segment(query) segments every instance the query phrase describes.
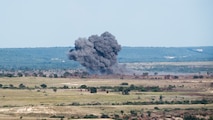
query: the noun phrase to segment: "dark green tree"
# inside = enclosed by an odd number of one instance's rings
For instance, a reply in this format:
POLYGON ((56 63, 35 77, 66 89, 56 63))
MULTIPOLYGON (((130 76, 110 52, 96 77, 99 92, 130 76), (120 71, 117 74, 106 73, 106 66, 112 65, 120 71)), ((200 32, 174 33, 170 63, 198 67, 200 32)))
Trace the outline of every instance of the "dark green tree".
POLYGON ((18 77, 22 77, 23 75, 23 74, 19 72, 17 75, 18 77))
POLYGON ((184 120, 200 120, 194 116, 190 115, 185 115, 183 119, 184 120))
POLYGON ((125 89, 122 91, 122 95, 129 95, 130 89, 125 89))
POLYGON ((97 88, 93 87, 90 88, 90 93, 97 93, 97 88))
POLYGON ((163 96, 161 94, 159 97, 160 102, 161 101, 163 100, 163 96))
POLYGON ((40 85, 42 88, 46 88, 48 86, 46 84, 42 84, 40 85))
POLYGON ((148 118, 149 117, 151 116, 151 111, 147 111, 148 118))
POLYGON ((82 85, 78 88, 82 89, 86 89, 88 87, 86 85, 82 85))
POLYGON ((14 85, 13 84, 9 84, 10 89, 11 88, 14 88, 14 85))
POLYGON ((124 112, 124 111, 122 110, 120 111, 123 116, 124 112))
POLYGON ((55 77, 53 78, 58 78, 58 75, 56 74, 52 75, 55 77))
POLYGON ((128 83, 124 82, 122 83, 120 84, 122 85, 128 85, 128 83))
POLYGON ((26 88, 26 86, 25 85, 21 83, 20 85, 19 83, 19 88, 22 89, 26 88))
POLYGON ((63 89, 69 89, 69 88, 66 84, 65 86, 64 84, 63 89))

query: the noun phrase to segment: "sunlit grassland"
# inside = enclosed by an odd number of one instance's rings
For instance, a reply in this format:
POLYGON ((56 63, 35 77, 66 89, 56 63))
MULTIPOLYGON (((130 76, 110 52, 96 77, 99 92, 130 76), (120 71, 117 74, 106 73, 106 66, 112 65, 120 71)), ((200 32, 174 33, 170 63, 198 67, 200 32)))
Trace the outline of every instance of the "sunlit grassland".
POLYGON ((90 78, 85 78, 81 79, 77 78, 55 78, 35 77, 18 77, 8 78, 4 77, 6 78, 0 78, 0 84, 5 85, 13 84, 14 86, 18 87, 21 83, 30 88, 35 88, 35 86, 39 86, 42 84, 47 84, 48 87, 61 87, 65 85, 69 86, 70 87, 78 87, 82 85, 93 86, 97 87, 100 86, 119 86, 120 84, 125 82, 129 84, 129 85, 133 84, 134 85, 141 86, 139 85, 146 86, 155 86, 164 87, 170 85, 174 85, 179 86, 184 85, 184 88, 188 88, 201 87, 203 88, 206 84, 212 81, 213 81, 212 79, 195 79, 181 80, 183 79, 177 80, 153 80, 129 79, 112 79, 90 78))
POLYGON ((194 99, 200 96, 189 96, 193 91, 186 92, 188 91, 159 92, 141 92, 131 91, 129 95, 123 95, 119 92, 111 92, 108 94, 104 91, 99 91, 95 94, 92 94, 86 90, 75 89, 82 85, 93 86, 97 87, 98 86, 121 86, 121 83, 127 82, 130 86, 132 84, 138 86, 155 86, 166 87, 170 85, 175 85, 178 89, 188 89, 192 90, 196 89, 198 90, 193 92, 206 95, 211 94, 206 90, 212 80, 210 79, 205 79, 200 82, 200 80, 188 80, 188 82, 185 80, 135 80, 129 79, 125 80, 105 79, 78 79, 56 78, 50 78, 28 77, 18 77, 16 78, 0 78, 0 82, 3 86, 7 86, 11 84, 15 87, 17 87, 22 84, 31 89, 0 89, 0 99, 1 101, 0 106, 5 105, 11 101, 15 101, 11 105, 23 105, 19 103, 24 103, 25 105, 32 104, 37 104, 37 105, 42 103, 51 105, 54 104, 66 103, 67 104, 74 102, 78 102, 83 104, 92 102, 97 101, 101 103, 120 103, 128 101, 142 101, 159 100, 159 95, 163 95, 165 100, 169 100, 173 99, 177 100, 185 98, 194 99), (53 87, 62 87, 66 84, 68 87, 74 89, 58 89, 55 93, 52 89, 48 89, 48 88, 53 87), (45 84, 47 85, 47 89, 40 89, 35 89, 35 86, 40 87, 41 84, 45 84), (177 86, 184 86, 184 88, 179 88, 177 86))
MULTIPOLYGON (((155 101, 159 100, 159 96, 162 95, 164 96, 163 100, 180 100, 184 98, 186 99, 188 97, 180 94, 182 93, 177 93, 171 92, 173 93, 157 92, 147 92, 139 95, 133 92, 130 92, 130 95, 123 95, 119 92, 111 92, 107 94, 106 92, 100 92, 93 94, 92 94, 87 91, 74 90, 70 89, 66 90, 62 89, 58 90, 55 92, 51 89, 43 89, 39 92, 36 90, 18 90, 4 89, 0 89, 0 105, 1 107, 6 106, 17 106, 38 105, 61 105, 61 104, 65 105, 69 105, 75 102, 85 105, 90 104, 94 104, 98 103, 104 105, 121 104, 125 102, 132 101, 132 102, 143 101, 155 101)), ((198 97, 196 96, 191 96, 190 99, 195 99, 198 97)))
POLYGON ((190 100, 211 99, 212 97, 212 89, 210 85, 213 81, 212 79, 184 80, 151 80, 129 79, 104 79, 86 78, 82 79, 72 78, 52 78, 30 77, 15 77, 13 78, 0 78, 0 83, 4 86, 8 86, 11 84, 16 88, 5 88, 7 89, 0 88, 0 118, 5 115, 12 114, 30 116, 47 116, 47 118, 52 115, 61 114, 67 116, 71 115, 76 116, 83 116, 87 114, 94 114, 99 116, 103 113, 108 114, 120 114, 121 110, 128 114, 131 110, 144 111, 152 111, 156 112, 155 106, 159 108, 158 112, 167 109, 172 110, 177 108, 183 110, 188 108, 193 109, 203 109, 201 108, 209 109, 213 109, 213 104, 183 104, 159 104, 137 105, 125 105, 122 103, 131 102, 151 102, 160 101, 160 95, 163 101, 179 101, 190 100), (129 95, 124 95, 120 92, 115 92, 109 91, 109 94, 105 91, 98 90, 97 93, 91 93, 86 89, 77 89, 82 85, 86 85, 90 87, 111 86, 122 86, 121 83, 128 83, 128 87, 132 84, 136 86, 160 86, 161 88, 166 87, 170 85, 175 85, 176 87, 173 91, 153 92, 130 91, 129 95), (29 88, 21 89, 18 88, 20 84, 24 84, 24 85, 29 88), (41 88, 40 84, 46 84, 48 88, 41 88), (70 89, 61 89, 65 84, 70 89), (56 87, 57 91, 53 91, 52 87, 56 87))

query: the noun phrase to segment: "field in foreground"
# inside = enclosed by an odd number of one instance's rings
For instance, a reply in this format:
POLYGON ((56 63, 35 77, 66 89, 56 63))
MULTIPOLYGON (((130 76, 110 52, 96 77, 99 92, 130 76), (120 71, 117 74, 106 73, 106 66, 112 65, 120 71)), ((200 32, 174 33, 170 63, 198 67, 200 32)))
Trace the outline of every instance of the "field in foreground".
POLYGON ((213 79, 192 79, 182 80, 178 79, 172 80, 148 80, 126 79, 91 79, 87 78, 83 79, 61 78, 51 78, 29 77, 17 77, 13 78, 0 78, 0 82, 1 86, 0 91, 0 119, 73 119, 94 118, 105 119, 103 118, 112 119, 167 119, 180 119, 194 117, 201 119, 211 119, 213 111, 213 79), (97 93, 90 93, 92 87, 97 89, 97 93), (123 92, 128 89, 128 94, 123 94, 123 92), (155 90, 151 90, 151 88, 155 88, 155 90))

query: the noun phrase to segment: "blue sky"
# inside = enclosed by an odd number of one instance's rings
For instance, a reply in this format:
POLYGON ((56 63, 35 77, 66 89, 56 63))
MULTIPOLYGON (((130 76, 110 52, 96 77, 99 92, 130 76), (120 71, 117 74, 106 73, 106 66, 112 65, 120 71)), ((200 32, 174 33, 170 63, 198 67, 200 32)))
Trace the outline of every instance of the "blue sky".
POLYGON ((0 48, 39 47, 73 46, 74 46, 74 41, 80 37, 88 37, 91 35, 95 34, 99 35, 104 32, 107 31, 113 34, 122 46, 137 46, 160 47, 173 47, 196 46, 213 46, 213 0, 130 0, 54 0, 0 0, 0 48))

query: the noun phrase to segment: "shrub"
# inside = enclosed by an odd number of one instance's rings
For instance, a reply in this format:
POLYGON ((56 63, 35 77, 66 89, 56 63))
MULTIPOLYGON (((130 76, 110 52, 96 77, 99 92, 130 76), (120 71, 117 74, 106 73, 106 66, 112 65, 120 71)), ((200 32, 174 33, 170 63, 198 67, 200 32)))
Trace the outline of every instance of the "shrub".
POLYGON ((65 72, 63 75, 64 78, 67 78, 72 76, 73 75, 69 72, 65 72))
POLYGON ((128 83, 124 82, 122 83, 120 84, 122 85, 128 85, 128 83))
POLYGON ((201 104, 208 104, 208 101, 206 99, 202 99, 201 102, 201 104))
POLYGON ((122 91, 122 95, 129 95, 130 90, 129 89, 125 89, 122 91))
POLYGON ((42 84, 40 85, 42 88, 46 88, 48 86, 46 84, 42 84))
POLYGON ((138 88, 136 86, 132 84, 129 88, 131 90, 136 90, 138 88))
POLYGON ((198 77, 198 75, 194 75, 193 78, 194 79, 203 79, 205 77, 203 75, 199 75, 198 77))
POLYGON ((174 76, 174 79, 178 79, 179 77, 178 76, 174 76))
POLYGON ((58 75, 56 74, 53 75, 54 78, 58 78, 58 75))
POLYGON ((159 100, 162 101, 163 100, 163 96, 161 95, 160 94, 159 100))
POLYGON ((22 77, 23 75, 23 74, 19 72, 17 75, 18 77, 22 77))
POLYGON ((124 111, 122 110, 120 111, 123 116, 124 112, 124 111))
POLYGON ((91 114, 89 115, 85 115, 84 118, 98 118, 98 116, 91 114))
POLYGON ((177 86, 173 85, 169 85, 167 88, 167 90, 171 90, 177 86))
POLYGON ((130 111, 131 115, 136 116, 137 116, 137 111, 133 110, 130 111))
POLYGON ((10 73, 8 73, 4 76, 9 77, 14 77, 14 75, 10 73))
POLYGON ((197 100, 191 101, 191 104, 208 104, 208 101, 205 99, 201 99, 203 100, 197 100))
POLYGON ((65 86, 64 84, 63 89, 69 89, 69 88, 66 84, 65 86))
POLYGON ((142 92, 143 92, 147 91, 145 87, 141 86, 140 88, 142 92))
POLYGON ((195 108, 185 108, 185 110, 195 110, 195 108))
POLYGON ((86 89, 88 87, 86 85, 82 85, 78 88, 82 89, 86 89))
POLYGON ((174 110, 181 110, 181 108, 174 108, 174 110))
POLYGON ((50 116, 50 118, 65 118, 65 117, 61 115, 55 116, 57 115, 52 115, 54 116, 50 116))
POLYGON ((27 87, 25 85, 21 83, 19 86, 20 89, 23 89, 27 87))
POLYGON ((14 88, 14 85, 13 84, 9 84, 10 89, 11 88, 14 88))
POLYGON ((57 88, 55 86, 53 89, 54 92, 57 92, 57 88))
POLYGON ((184 115, 184 116, 183 120, 200 120, 194 116, 190 115, 184 115))
POLYGON ((2 73, 0 73, 0 77, 4 77, 4 74, 2 73))
POLYGON ((149 117, 151 116, 151 111, 147 111, 148 118, 149 117))
POLYGON ((79 106, 81 104, 77 102, 73 102, 73 103, 69 105, 75 106, 79 106))
POLYGON ((101 118, 110 118, 108 115, 104 114, 103 115, 102 113, 101 118))
MULTIPOLYGON (((100 86, 99 90, 100 89, 102 91, 106 91, 108 89, 113 89, 113 87, 109 86, 100 86)), ((108 92, 109 92, 109 91, 108 90, 108 92)))
POLYGON ((36 77, 39 75, 37 73, 32 73, 34 74, 31 76, 36 77))
POLYGON ((156 92, 160 92, 160 90, 159 86, 154 86, 150 88, 152 90, 150 91, 156 92))
POLYGON ((97 93, 97 88, 93 87, 90 88, 90 93, 97 93))
POLYGON ((210 115, 209 120, 213 120, 213 116, 211 116, 210 115))
POLYGON ((119 119, 120 116, 118 114, 114 114, 114 119, 119 119))

